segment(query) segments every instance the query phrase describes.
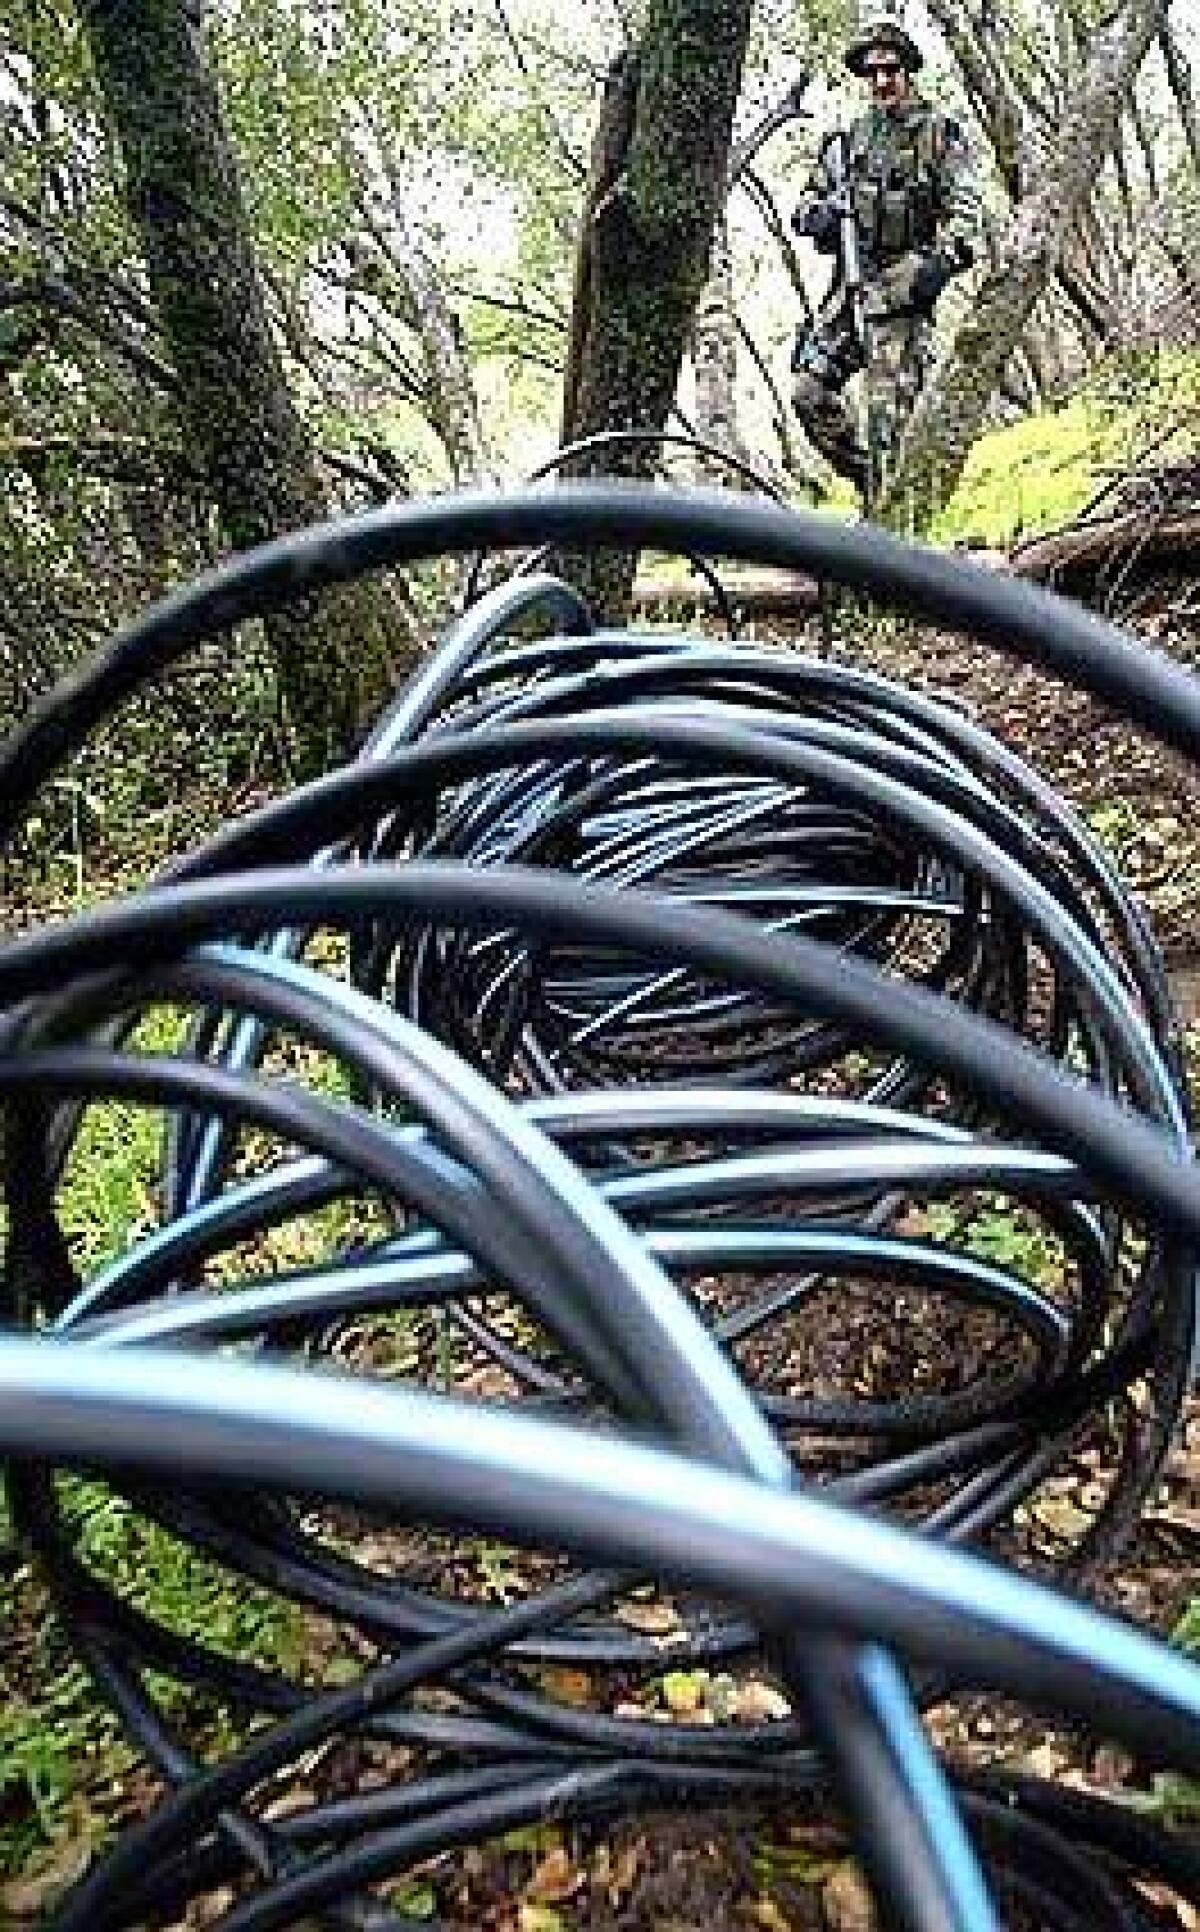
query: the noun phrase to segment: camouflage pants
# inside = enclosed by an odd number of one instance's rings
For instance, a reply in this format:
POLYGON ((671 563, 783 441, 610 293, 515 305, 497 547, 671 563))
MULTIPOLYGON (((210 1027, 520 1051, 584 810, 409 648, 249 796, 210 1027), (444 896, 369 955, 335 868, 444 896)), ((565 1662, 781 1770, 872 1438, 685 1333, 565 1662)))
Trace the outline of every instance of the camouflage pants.
POLYGON ((810 333, 798 340, 792 362, 794 407, 807 436, 837 471, 849 477, 865 493, 874 494, 893 459, 931 363, 932 321, 908 308, 897 310, 889 290, 880 283, 867 283, 863 297, 865 346, 856 336, 848 302, 842 299, 821 314, 810 333), (851 378, 864 369, 865 442, 860 436, 840 394, 851 378))

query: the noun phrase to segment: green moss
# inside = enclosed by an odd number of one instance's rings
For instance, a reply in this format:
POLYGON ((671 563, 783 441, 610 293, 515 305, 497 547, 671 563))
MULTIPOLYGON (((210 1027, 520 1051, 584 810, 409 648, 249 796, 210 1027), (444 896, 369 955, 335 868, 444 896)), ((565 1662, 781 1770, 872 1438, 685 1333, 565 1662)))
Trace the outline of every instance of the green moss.
MULTIPOLYGON (((1200 403, 1200 354, 1194 351, 1164 351, 1152 356, 1125 357, 1102 366, 1070 401, 1058 409, 1043 411, 983 436, 972 451, 957 490, 934 524, 932 535, 937 542, 966 541, 1004 547, 1019 536, 1050 529, 1076 515, 1114 473, 1123 472, 1182 413, 1200 403)), ((1161 453, 1168 456, 1173 445, 1168 440, 1161 453)))
POLYGON ((1078 511, 1099 486, 1098 459, 1104 439, 1101 424, 1085 398, 1077 397, 1061 410, 1036 415, 985 436, 971 453, 958 488, 935 524, 935 535, 943 541, 970 538, 1003 545, 1025 530, 1048 528, 1078 511))

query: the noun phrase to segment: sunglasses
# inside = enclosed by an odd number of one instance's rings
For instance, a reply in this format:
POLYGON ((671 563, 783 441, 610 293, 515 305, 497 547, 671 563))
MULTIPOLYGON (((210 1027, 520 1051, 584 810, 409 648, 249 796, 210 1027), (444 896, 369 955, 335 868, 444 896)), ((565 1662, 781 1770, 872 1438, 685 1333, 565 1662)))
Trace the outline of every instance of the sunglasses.
POLYGON ((864 75, 867 79, 872 81, 897 77, 904 71, 902 64, 898 62, 887 62, 868 65, 863 69, 864 75))

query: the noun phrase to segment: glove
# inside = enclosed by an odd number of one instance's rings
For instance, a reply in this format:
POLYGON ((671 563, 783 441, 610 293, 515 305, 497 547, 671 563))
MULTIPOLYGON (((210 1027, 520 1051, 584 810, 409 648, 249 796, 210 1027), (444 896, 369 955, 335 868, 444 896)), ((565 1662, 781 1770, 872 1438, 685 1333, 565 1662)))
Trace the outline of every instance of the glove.
POLYGON ((911 283, 911 300, 913 309, 919 314, 928 315, 932 312, 942 292, 955 273, 955 268, 944 255, 936 252, 927 252, 919 255, 911 283))
POLYGON ((819 252, 832 255, 838 251, 840 216, 838 209, 827 201, 814 201, 805 208, 797 210, 793 218, 793 225, 798 233, 812 240, 819 252))

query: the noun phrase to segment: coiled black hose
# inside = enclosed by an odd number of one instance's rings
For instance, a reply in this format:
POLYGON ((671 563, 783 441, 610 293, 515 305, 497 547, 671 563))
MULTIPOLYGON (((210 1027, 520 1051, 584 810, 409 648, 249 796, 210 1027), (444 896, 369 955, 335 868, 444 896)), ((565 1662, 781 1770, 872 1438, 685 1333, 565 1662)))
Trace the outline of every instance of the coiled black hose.
MULTIPOLYGON (((230 1926, 391 1923, 365 1888, 416 1860, 530 1820, 839 1787, 875 1887, 901 1926, 991 1926, 999 1921, 914 1704, 975 1684, 1044 1700, 1184 1768, 1200 1757, 1198 1674, 1180 1658, 947 1545, 988 1538, 1003 1552, 1040 1493, 1083 1449, 1102 1450, 1106 1491, 1059 1557, 1077 1575, 1116 1547, 1158 1471, 1189 1379, 1200 1210, 1170 1006, 1152 937, 1084 827, 1018 759, 948 710, 859 671, 693 637, 597 633, 568 587, 532 573, 474 605, 346 768, 228 827, 147 893, 11 941, 1 952, 10 1332, 0 1345, 11 1498, 85 1663, 176 1792, 93 1872, 59 1914, 63 1928, 163 1920, 197 1887, 253 1876, 230 1926), (333 1621, 379 1660, 333 1692, 200 1644, 138 1610, 79 1560, 53 1469, 61 1463, 100 1468, 136 1507, 230 1571, 333 1621), (164 1115, 163 1224, 84 1283, 62 1228, 62 1176, 86 1108, 121 1095, 164 1115), (662 1672, 664 1648, 619 1610, 639 1576, 679 1589, 669 1662, 734 1667, 763 1648, 793 1710, 770 1724, 648 1724, 614 1710, 623 1683, 662 1672), (525 1596, 500 1611, 441 1586, 407 1527, 414 1515, 615 1568, 522 1573, 525 1596), (246 1800, 315 1744, 357 1733, 417 1764, 388 1790, 265 1824, 246 1800), (502 1409, 278 1367, 267 1354, 320 1365, 377 1322, 400 1360, 432 1320, 438 1376, 502 1409), (203 1773, 146 1679, 153 1669, 274 1723, 203 1773), (136 1023, 161 1006, 194 1015, 172 1056, 138 1049, 136 1023), (979 1224, 1000 1208, 1041 1278, 979 1248, 979 1224), (325 1215, 313 1258, 271 1273, 272 1241, 325 1215), (281 1042, 313 1056, 331 1093, 279 1077, 281 1042), (546 1669, 592 1672, 595 1709, 562 1702, 546 1669), (315 1496, 368 1508, 361 1536, 315 1496), (675 1443, 690 1462, 635 1444, 627 1428, 675 1443), (352 1206, 370 1232, 339 1234, 352 1206)), ((1064 604, 878 538, 741 500, 587 486, 393 509, 270 545, 168 600, 36 711, 0 757, 10 825, 55 766, 115 704, 208 633, 359 568, 482 543, 652 542, 820 570, 1049 662, 1194 752, 1199 715, 1192 680, 1064 604)), ((1194 1854, 1177 1840, 1024 1786, 959 1794, 999 1895, 1051 1923, 1152 1925, 1139 1877, 1195 1892, 1194 1854)))

